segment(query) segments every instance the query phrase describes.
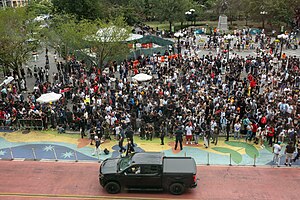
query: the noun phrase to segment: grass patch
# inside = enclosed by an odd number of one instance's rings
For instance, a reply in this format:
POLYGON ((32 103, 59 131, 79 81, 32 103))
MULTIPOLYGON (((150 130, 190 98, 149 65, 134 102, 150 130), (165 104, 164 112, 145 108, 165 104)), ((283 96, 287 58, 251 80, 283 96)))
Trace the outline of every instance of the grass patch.
MULTIPOLYGON (((148 25, 156 30, 156 28, 157 26, 159 30, 169 30, 169 24, 168 22, 164 22, 153 21, 149 22, 143 22, 147 25, 148 25)), ((233 21, 233 22, 232 26, 229 20, 228 22, 228 26, 231 30, 234 29, 241 29, 245 27, 246 27, 246 22, 245 20, 242 20, 238 21, 233 21)), ((197 21, 195 26, 200 27, 211 27, 213 28, 218 26, 218 21, 197 21)), ((261 22, 256 22, 248 21, 247 27, 261 27, 261 22)), ((181 23, 180 22, 176 22, 171 25, 176 27, 174 28, 177 30, 181 27, 181 23)), ((184 22, 183 25, 184 27, 188 26, 192 26, 191 23, 192 22, 184 22)), ((268 27, 268 25, 266 25, 266 28, 270 29, 272 27, 268 27)))

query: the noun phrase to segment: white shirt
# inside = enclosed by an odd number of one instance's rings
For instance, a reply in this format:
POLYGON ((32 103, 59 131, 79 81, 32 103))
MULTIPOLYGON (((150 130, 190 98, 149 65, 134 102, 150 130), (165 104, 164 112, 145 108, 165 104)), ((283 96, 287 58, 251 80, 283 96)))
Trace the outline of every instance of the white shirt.
POLYGON ((192 126, 186 126, 185 131, 186 129, 186 135, 192 135, 193 126, 192 128, 192 126))
POLYGON ((274 151, 275 154, 279 154, 281 150, 281 146, 279 144, 275 144, 273 145, 274 151))
POLYGON ((240 123, 236 123, 234 126, 234 130, 235 132, 239 132, 241 128, 241 124, 240 123))

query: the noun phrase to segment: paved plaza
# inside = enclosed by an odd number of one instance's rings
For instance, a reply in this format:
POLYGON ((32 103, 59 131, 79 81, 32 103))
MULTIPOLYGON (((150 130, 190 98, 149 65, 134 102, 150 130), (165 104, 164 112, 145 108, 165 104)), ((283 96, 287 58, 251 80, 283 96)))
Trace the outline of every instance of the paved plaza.
MULTIPOLYGON (((0 132, 0 159, 35 159, 40 160, 91 161, 100 161, 110 157, 116 157, 121 156, 119 152, 118 141, 114 140, 106 141, 101 145, 102 153, 98 156, 91 156, 94 150, 94 146, 89 145, 89 139, 80 139, 80 134, 66 134, 60 135, 55 131, 31 131, 27 134, 22 134, 22 131, 13 132, 4 130, 4 132, 0 132), (110 152, 107 156, 103 151, 106 147, 110 152)), ((167 138, 164 146, 160 145, 160 141, 158 137, 151 141, 141 140, 137 135, 135 138, 136 147, 135 148, 136 152, 145 151, 163 151, 168 156, 192 156, 199 165, 245 165, 249 166, 256 165, 265 165, 269 166, 276 165, 272 160, 273 159, 272 148, 265 144, 265 148, 262 149, 259 145, 255 145, 251 142, 246 143, 244 139, 236 140, 232 138, 227 142, 223 137, 216 146, 212 144, 208 149, 204 148, 202 139, 199 146, 193 144, 185 145, 182 151, 174 151, 174 139, 167 138)), ((43 66, 44 62, 45 52, 41 49, 37 60, 32 59, 28 66, 33 67, 34 65, 43 66)), ((50 68, 49 73, 50 75, 57 72, 54 59, 54 53, 49 51, 50 68)), ((27 82, 28 91, 23 95, 25 96, 33 90, 35 79, 28 77, 27 82)), ((249 50, 247 51, 232 52, 244 57, 257 55, 254 51, 249 50)), ((295 50, 283 49, 288 56, 300 55, 300 50, 295 50)), ((203 49, 197 52, 199 56, 210 54, 216 55, 216 51, 204 50, 203 49)), ((284 165, 285 155, 280 155, 280 165, 284 165)), ((292 165, 295 166, 300 165, 299 160, 292 165)), ((286 143, 281 144, 283 153, 286 143)))

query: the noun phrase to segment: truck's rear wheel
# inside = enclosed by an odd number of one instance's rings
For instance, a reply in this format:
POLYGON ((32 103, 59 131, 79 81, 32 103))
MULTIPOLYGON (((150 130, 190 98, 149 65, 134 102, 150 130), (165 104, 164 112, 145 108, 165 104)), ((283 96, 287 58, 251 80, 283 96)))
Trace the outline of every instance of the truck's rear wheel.
POLYGON ((109 182, 105 185, 105 189, 108 193, 112 194, 116 194, 120 192, 121 188, 119 184, 115 182, 109 182))
POLYGON ((181 195, 184 191, 184 186, 180 183, 174 183, 172 184, 171 184, 169 188, 169 192, 174 195, 181 195))

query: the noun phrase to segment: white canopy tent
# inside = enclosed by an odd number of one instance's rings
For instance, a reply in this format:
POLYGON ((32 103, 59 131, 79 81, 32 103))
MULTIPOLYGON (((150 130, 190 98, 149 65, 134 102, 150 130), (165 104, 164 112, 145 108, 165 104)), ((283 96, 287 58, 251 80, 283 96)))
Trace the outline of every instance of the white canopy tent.
POLYGON ((133 79, 133 80, 141 82, 145 82, 150 80, 153 78, 151 77, 153 76, 142 73, 139 73, 141 74, 137 74, 131 78, 133 79))
POLYGON ((129 34, 129 37, 125 40, 127 41, 131 41, 138 40, 144 37, 142 36, 144 35, 136 34, 131 34, 133 33, 129 34))
POLYGON ((91 41, 107 42, 111 42, 132 41, 137 40, 143 38, 143 35, 129 33, 129 37, 126 38, 127 32, 128 31, 124 28, 119 27, 115 26, 110 26, 112 27, 103 28, 99 29, 96 33, 95 35, 89 36, 85 39, 91 41))
POLYGON ((56 102, 57 101, 62 97, 62 94, 58 94, 53 92, 49 93, 43 94, 37 99, 37 102, 44 103, 56 102))
POLYGON ((10 76, 8 77, 6 77, 4 81, 0 84, 0 86, 9 84, 11 82, 14 80, 14 77, 10 76))

